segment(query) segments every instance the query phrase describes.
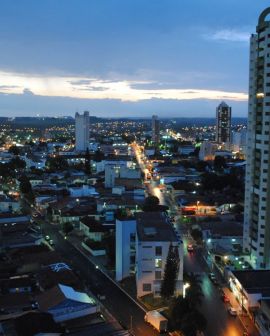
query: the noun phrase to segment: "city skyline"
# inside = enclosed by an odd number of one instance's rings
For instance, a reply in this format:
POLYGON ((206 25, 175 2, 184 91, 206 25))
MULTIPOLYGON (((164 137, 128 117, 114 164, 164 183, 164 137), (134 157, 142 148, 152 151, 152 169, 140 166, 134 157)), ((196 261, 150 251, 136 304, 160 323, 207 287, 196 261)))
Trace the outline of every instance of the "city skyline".
POLYGON ((134 3, 127 1, 104 2, 79 0, 79 1, 60 2, 47 1, 41 4, 30 1, 8 3, 2 4, 1 26, 2 54, 0 65, 0 116, 50 116, 73 115, 77 111, 90 110, 90 115, 124 117, 150 117, 153 113, 159 116, 186 117, 192 115, 196 117, 214 117, 216 105, 224 99, 232 108, 234 117, 247 117, 249 37, 254 31, 259 13, 268 5, 266 1, 256 3, 240 1, 236 4, 230 0, 220 4, 208 0, 202 4, 195 0, 190 4, 186 1, 165 3, 157 1, 154 8, 151 2, 138 1, 134 3))

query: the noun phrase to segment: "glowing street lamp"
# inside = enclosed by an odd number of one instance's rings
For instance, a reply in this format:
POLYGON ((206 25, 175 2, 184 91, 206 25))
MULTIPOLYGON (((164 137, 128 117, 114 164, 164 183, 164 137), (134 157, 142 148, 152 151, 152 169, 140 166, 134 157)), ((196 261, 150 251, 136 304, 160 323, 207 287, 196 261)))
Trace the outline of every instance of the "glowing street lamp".
POLYGON ((185 283, 183 286, 183 298, 187 297, 186 296, 186 291, 190 286, 190 284, 189 283, 185 283))

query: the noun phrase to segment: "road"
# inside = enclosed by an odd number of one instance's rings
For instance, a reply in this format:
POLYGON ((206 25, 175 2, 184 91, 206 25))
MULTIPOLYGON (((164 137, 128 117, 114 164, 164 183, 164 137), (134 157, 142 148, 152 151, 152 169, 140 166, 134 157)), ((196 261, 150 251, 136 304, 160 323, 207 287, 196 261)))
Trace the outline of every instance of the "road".
POLYGON ((94 295, 105 295, 106 299, 102 301, 103 304, 108 311, 119 321, 121 325, 127 329, 130 329, 132 323, 132 331, 135 336, 154 336, 159 334, 154 329, 144 322, 144 311, 135 303, 119 288, 98 269, 83 255, 58 233, 58 227, 44 222, 44 232, 52 238, 55 244, 55 250, 61 254, 65 259, 69 260, 74 270, 78 270, 80 275, 81 279, 85 281, 85 284, 94 295))

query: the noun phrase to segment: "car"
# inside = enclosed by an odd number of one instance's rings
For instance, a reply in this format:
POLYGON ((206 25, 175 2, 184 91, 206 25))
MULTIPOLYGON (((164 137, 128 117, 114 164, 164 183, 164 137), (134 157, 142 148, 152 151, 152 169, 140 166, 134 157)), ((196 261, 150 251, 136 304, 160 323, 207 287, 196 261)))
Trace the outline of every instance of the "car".
POLYGON ((187 249, 188 252, 194 252, 194 248, 192 244, 188 244, 187 249))
POLYGON ((49 241, 50 240, 50 236, 48 235, 46 235, 45 238, 46 241, 49 241))
POLYGON ((231 307, 228 308, 228 313, 232 316, 237 316, 237 310, 235 308, 231 307))

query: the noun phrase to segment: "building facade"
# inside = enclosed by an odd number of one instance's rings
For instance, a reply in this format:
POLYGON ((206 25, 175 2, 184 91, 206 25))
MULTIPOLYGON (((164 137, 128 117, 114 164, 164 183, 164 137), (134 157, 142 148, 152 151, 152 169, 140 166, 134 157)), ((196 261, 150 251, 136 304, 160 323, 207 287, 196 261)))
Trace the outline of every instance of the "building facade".
POLYGON ((175 291, 176 295, 182 294, 183 288, 183 243, 177 236, 169 219, 164 213, 158 212, 142 212, 137 214, 136 241, 136 277, 137 297, 141 297, 148 294, 152 294, 157 297, 161 295, 161 286, 164 275, 165 267, 170 245, 177 249, 179 258, 179 268, 176 281, 175 291))
POLYGON ((266 19, 270 12, 270 6, 260 15, 256 33, 251 35, 250 46, 249 95, 247 154, 245 197, 244 236, 243 246, 245 251, 250 252, 251 262, 252 266, 257 269, 270 269, 270 263, 270 171, 269 169, 270 157, 269 153, 270 135, 270 21, 266 19))
POLYGON ((216 142, 219 143, 230 143, 231 139, 231 107, 228 106, 225 102, 221 102, 221 104, 217 107, 216 112, 216 142))
POLYGON ((76 151, 86 151, 86 150, 89 146, 89 123, 90 125, 89 118, 89 112, 85 111, 81 116, 78 112, 76 112, 75 117, 75 145, 76 151))
POLYGON ((152 139, 153 143, 157 146, 159 144, 160 140, 160 120, 159 122, 158 117, 157 115, 153 115, 152 118, 152 139))

